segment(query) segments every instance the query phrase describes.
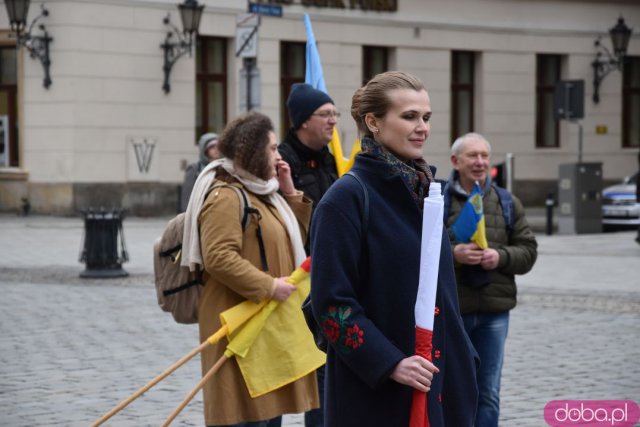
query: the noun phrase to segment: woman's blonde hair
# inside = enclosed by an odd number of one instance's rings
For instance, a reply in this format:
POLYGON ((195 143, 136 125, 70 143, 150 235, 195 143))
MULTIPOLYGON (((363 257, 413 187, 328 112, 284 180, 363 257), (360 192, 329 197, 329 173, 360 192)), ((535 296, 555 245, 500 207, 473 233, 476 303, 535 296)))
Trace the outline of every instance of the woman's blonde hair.
POLYGON ((388 111, 391 105, 391 101, 389 97, 389 91, 400 89, 411 89, 417 91, 426 90, 421 80, 410 74, 399 71, 389 71, 374 76, 367 84, 355 91, 352 99, 351 114, 357 125, 359 132, 364 136, 373 137, 372 133, 365 123, 365 117, 369 112, 378 118, 383 117, 388 111))

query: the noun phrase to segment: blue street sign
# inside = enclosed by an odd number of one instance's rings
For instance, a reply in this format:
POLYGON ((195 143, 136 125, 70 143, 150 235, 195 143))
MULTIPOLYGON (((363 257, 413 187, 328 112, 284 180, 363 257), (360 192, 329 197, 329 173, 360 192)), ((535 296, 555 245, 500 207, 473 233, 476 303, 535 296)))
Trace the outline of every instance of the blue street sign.
POLYGON ((248 12, 257 14, 262 15, 278 17, 282 17, 283 12, 282 11, 282 5, 267 4, 263 4, 249 3, 249 8, 248 12))

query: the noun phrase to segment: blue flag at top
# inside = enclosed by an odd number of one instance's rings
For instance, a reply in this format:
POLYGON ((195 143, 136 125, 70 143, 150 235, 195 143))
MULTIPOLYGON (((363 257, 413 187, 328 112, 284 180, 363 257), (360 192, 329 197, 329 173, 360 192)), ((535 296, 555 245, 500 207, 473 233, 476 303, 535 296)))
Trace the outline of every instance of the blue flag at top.
POLYGON ((316 40, 313 31, 310 18, 308 14, 304 14, 304 21, 307 35, 306 54, 306 59, 305 82, 316 89, 327 93, 320 57, 317 47, 316 40))
POLYGON ((474 242, 482 249, 488 248, 488 243, 486 239, 485 222, 483 210, 483 204, 482 195, 479 183, 476 182, 466 202, 463 206, 461 211, 452 226, 452 230, 457 240, 462 243, 474 242))

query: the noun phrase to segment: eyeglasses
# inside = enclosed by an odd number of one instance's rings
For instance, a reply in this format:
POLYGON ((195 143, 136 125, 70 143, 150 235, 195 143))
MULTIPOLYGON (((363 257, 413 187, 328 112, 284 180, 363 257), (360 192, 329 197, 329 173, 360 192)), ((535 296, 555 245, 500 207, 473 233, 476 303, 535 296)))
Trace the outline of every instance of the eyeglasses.
POLYGON ((328 111, 324 111, 326 112, 314 113, 313 112, 312 116, 317 116, 327 121, 330 117, 331 118, 336 120, 340 118, 340 114, 341 113, 333 111, 333 112, 328 111))

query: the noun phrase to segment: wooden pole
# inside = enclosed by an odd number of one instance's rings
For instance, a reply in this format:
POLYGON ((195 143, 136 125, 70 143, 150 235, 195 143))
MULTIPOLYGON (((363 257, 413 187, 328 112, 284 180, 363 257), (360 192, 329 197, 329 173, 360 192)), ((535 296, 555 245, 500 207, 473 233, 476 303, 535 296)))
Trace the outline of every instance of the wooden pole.
POLYGON ((160 427, 168 427, 170 424, 177 416, 188 404, 198 392, 204 385, 220 368, 229 358, 223 354, 213 366, 205 375, 196 386, 186 397, 182 402, 170 415, 160 427))
POLYGON ((101 425, 132 402, 159 382, 165 378, 189 360, 199 353, 211 343, 209 341, 205 341, 178 361, 172 365, 156 377, 119 404, 119 405, 104 415, 90 427, 96 427, 101 425))

